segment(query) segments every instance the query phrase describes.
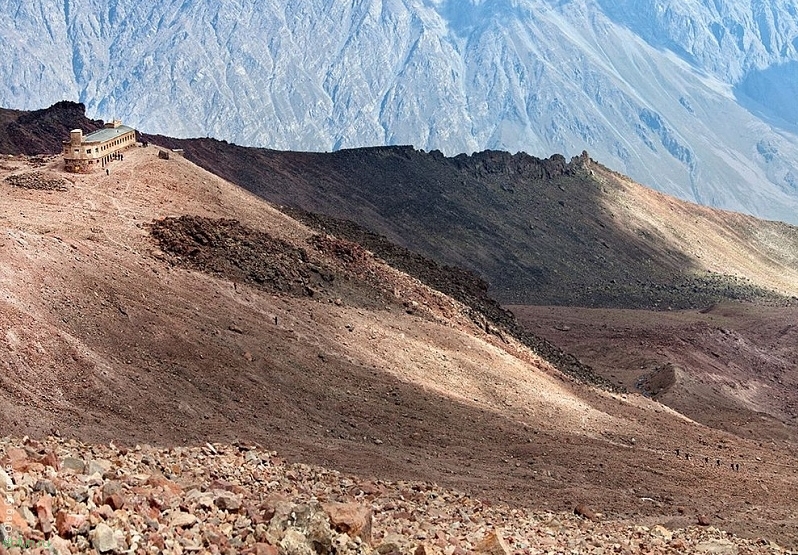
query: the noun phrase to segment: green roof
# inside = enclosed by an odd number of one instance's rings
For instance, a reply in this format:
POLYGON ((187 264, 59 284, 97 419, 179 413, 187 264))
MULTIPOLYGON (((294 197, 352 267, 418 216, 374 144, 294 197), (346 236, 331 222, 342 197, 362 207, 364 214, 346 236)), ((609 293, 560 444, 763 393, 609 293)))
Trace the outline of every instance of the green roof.
POLYGON ((104 128, 93 132, 84 136, 83 141, 84 143, 91 142, 105 142, 111 140, 128 133, 134 131, 134 129, 125 125, 121 125, 114 128, 104 128))

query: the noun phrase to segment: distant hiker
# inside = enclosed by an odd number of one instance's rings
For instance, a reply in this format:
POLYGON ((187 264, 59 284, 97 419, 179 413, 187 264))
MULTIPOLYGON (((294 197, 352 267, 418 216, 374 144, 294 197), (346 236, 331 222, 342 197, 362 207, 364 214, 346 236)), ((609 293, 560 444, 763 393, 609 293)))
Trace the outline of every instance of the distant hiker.
POLYGON ((716 459, 716 466, 719 467, 720 467, 721 463, 720 459, 716 459))
POLYGON ((277 325, 278 325, 278 318, 275 314, 274 319, 274 324, 277 325))
POLYGON ((739 463, 735 463, 735 471, 738 472, 740 467, 739 463))
POLYGON ((675 451, 677 458, 680 456, 680 449, 678 448, 677 447, 675 451))
POLYGON ((106 168, 106 175, 110 175, 110 172, 108 168, 106 168))

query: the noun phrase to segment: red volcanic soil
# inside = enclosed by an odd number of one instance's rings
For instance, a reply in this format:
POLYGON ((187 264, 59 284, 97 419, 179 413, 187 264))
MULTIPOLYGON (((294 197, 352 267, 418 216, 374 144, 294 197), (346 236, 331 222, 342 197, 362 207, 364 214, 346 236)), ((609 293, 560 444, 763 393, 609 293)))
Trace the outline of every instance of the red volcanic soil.
POLYGON ((515 306, 511 309, 530 329, 572 353, 602 376, 633 391, 649 396, 703 424, 767 443, 798 440, 798 312, 797 307, 772 307, 759 304, 725 302, 700 311, 661 311, 515 306))

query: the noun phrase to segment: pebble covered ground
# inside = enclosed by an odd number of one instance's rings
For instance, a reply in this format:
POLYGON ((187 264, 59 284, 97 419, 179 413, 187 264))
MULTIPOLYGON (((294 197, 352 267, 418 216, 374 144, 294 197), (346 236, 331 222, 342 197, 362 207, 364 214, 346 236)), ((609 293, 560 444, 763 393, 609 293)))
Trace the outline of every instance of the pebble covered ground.
POLYGON ((0 515, 5 519, 0 538, 0 555, 28 553, 207 553, 303 554, 434 554, 457 555, 468 553, 580 554, 649 553, 775 554, 787 552, 771 541, 742 539, 708 525, 672 530, 659 525, 648 527, 629 522, 604 520, 589 507, 580 506, 573 514, 558 514, 491 503, 423 482, 368 480, 305 464, 288 464, 273 452, 248 444, 161 448, 143 445, 127 448, 112 445, 91 445, 49 436, 46 440, 3 438, 0 442, 0 515))

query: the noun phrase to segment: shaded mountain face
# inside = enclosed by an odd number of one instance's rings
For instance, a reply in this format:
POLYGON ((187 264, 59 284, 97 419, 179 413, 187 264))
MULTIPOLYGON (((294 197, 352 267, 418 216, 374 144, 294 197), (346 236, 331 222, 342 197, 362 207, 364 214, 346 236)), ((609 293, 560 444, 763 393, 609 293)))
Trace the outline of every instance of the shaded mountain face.
POLYGON ((409 0, 354 3, 344 0, 236 2, 166 0, 154 3, 43 0, 35 3, 6 0, 0 7, 12 16, 0 23, 5 49, 0 65, 0 105, 29 110, 66 98, 83 101, 92 115, 110 119, 118 116, 136 127, 173 136, 212 136, 246 145, 295 150, 323 150, 404 143, 452 154, 490 149, 527 152, 540 156, 559 151, 569 158, 587 149, 598 159, 649 186, 700 203, 796 223, 798 209, 798 122, 792 102, 798 53, 798 4, 793 0, 677 1, 541 0, 409 0))
POLYGON ((372 232, 442 263, 471 270, 489 282, 491 294, 503 303, 641 308, 681 308, 704 307, 724 299, 760 300, 782 304, 798 293, 798 229, 785 224, 707 209, 650 191, 601 166, 584 154, 569 161, 559 155, 543 160, 525 155, 491 151, 449 158, 436 151, 427 153, 408 147, 353 149, 330 153, 297 153, 245 148, 213 140, 176 140, 155 136, 154 141, 184 150, 188 158, 274 203, 328 216, 333 219, 295 214, 315 226, 360 242, 389 259, 391 253, 372 232), (355 226, 337 220, 356 221, 355 226))
POLYGON ((7 154, 24 154, 28 155, 55 154, 62 152, 62 141, 68 139, 71 129, 80 128, 86 133, 100 129, 103 125, 102 120, 92 120, 86 117, 84 104, 67 101, 61 101, 48 108, 27 112, 0 108, 0 152, 7 154))

